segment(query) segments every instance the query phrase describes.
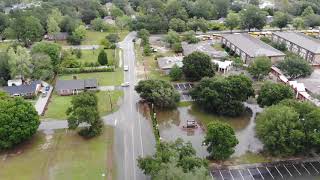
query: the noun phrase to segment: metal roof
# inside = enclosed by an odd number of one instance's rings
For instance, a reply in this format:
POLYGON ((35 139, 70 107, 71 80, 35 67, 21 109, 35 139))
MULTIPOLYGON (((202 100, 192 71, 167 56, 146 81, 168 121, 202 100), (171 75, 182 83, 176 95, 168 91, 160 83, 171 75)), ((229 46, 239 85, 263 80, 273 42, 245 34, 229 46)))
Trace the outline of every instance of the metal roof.
POLYGON ((84 79, 84 84, 85 88, 90 88, 99 86, 98 85, 97 80, 95 79, 86 79, 85 81, 84 79))
POLYGON ((87 88, 91 88, 99 86, 96 79, 86 79, 84 80, 58 80, 55 87, 57 91, 64 90, 76 90, 74 89, 81 90, 87 88))
POLYGON ((316 54, 320 54, 320 40, 316 39, 301 33, 293 32, 275 32, 272 34, 274 34, 282 38, 299 46, 311 52, 316 54))
POLYGON ((19 86, 7 86, 2 89, 7 92, 11 95, 24 94, 30 94, 35 93, 37 89, 37 85, 41 84, 41 81, 32 81, 32 82, 28 84, 24 84, 19 86))
POLYGON ((159 68, 163 69, 163 70, 167 69, 171 69, 174 65, 176 65, 181 68, 183 65, 183 57, 181 56, 174 56, 172 57, 161 57, 157 59, 158 64, 159 68))
POLYGON ((222 36, 238 48, 242 50, 244 52, 249 56, 253 58, 254 57, 264 56, 271 57, 281 56, 285 56, 285 54, 269 45, 255 38, 248 34, 225 34, 227 35, 222 35, 222 36))

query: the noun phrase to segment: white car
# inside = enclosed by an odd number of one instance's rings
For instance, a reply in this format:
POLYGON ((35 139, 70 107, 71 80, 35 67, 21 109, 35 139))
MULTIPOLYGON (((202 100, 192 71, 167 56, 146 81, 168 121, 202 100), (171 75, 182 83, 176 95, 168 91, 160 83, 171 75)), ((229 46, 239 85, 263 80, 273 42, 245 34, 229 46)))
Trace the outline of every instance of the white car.
POLYGON ((129 69, 129 67, 128 66, 124 66, 124 71, 128 71, 129 69))
POLYGON ((122 83, 121 86, 123 87, 127 87, 131 84, 128 82, 124 82, 126 83, 122 83))

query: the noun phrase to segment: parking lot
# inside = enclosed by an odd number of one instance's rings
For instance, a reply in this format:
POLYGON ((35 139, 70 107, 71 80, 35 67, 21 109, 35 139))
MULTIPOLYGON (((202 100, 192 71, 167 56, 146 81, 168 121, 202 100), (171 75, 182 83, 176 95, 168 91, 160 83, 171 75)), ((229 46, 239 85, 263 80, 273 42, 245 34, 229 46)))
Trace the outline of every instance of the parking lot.
POLYGON ((320 161, 309 161, 311 162, 291 163, 283 163, 271 166, 257 167, 251 167, 240 169, 227 169, 215 170, 211 172, 212 177, 216 180, 270 180, 287 179, 304 180, 319 179, 320 175, 320 161))
POLYGON ((180 93, 180 100, 183 101, 192 101, 192 99, 188 92, 190 89, 194 87, 194 84, 190 83, 177 83, 173 85, 176 90, 180 93))

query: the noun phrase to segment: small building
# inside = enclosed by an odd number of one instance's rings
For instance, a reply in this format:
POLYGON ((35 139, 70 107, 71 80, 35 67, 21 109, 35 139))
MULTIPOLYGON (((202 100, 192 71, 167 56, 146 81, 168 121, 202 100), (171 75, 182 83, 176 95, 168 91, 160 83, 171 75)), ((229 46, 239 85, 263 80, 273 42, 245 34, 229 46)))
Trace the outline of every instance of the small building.
POLYGON ((192 53, 197 51, 202 52, 210 56, 211 58, 216 59, 222 59, 227 57, 228 55, 225 51, 221 51, 217 50, 213 47, 211 46, 215 43, 213 42, 209 40, 210 41, 200 41, 199 43, 193 44, 189 44, 186 42, 182 42, 183 55, 186 56, 187 56, 192 53))
POLYGON ((183 64, 183 57, 181 56, 174 56, 170 57, 161 57, 157 59, 157 61, 159 68, 167 74, 169 74, 170 70, 175 66, 173 65, 176 65, 181 68, 182 68, 183 64))
POLYGON ((212 63, 216 64, 218 67, 218 71, 221 72, 226 73, 230 69, 233 62, 231 61, 224 61, 212 60, 212 63))
POLYGON ((8 80, 7 85, 10 86, 21 86, 23 83, 21 79, 14 79, 12 80, 8 80))
POLYGON ((83 80, 58 80, 56 83, 55 89, 58 94, 62 96, 74 95, 84 91, 87 90, 93 90, 97 89, 98 85, 97 80, 95 79, 87 79, 83 80))
POLYGON ((32 98, 38 94, 42 86, 42 81, 38 80, 39 81, 33 81, 29 82, 19 85, 8 86, 3 88, 3 90, 9 94, 11 96, 20 96, 26 98, 32 98))
POLYGON ((241 57, 245 64, 250 64, 253 59, 257 57, 264 56, 269 57, 273 63, 275 63, 280 61, 284 59, 285 55, 285 54, 269 45, 255 38, 248 34, 226 34, 221 36, 221 43, 228 48, 241 57))
POLYGON ((289 51, 290 51, 302 57, 306 60, 311 64, 318 65, 320 64, 320 40, 313 38, 302 33, 294 32, 274 32, 272 35, 272 41, 279 43, 285 43, 289 51))
POLYGON ((45 39, 51 41, 62 41, 67 40, 67 39, 69 36, 69 34, 65 32, 61 32, 53 35, 50 35, 48 34, 44 36, 45 39))

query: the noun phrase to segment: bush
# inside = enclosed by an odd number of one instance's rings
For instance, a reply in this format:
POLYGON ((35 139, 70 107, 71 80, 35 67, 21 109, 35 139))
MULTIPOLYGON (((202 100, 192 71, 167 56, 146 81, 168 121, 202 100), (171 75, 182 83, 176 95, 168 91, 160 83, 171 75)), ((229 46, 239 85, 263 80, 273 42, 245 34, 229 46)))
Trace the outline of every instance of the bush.
POLYGON ((102 72, 113 72, 115 71, 114 67, 99 68, 93 67, 87 67, 83 68, 84 67, 80 68, 62 68, 61 71, 62 74, 74 74, 85 73, 102 72))
POLYGON ((75 35, 70 35, 67 40, 67 42, 71 44, 72 45, 80 45, 82 40, 83 39, 79 36, 75 35))
POLYGON ((118 34, 113 33, 108 35, 107 34, 106 38, 109 42, 113 43, 117 43, 120 39, 120 36, 119 38, 118 34))
POLYGON ((101 50, 98 56, 98 61, 100 65, 107 65, 108 64, 108 60, 107 53, 103 50, 101 50))
POLYGON ((183 51, 183 50, 182 46, 180 42, 177 42, 172 45, 172 50, 176 53, 182 53, 183 51))
POLYGON ((271 42, 271 46, 275 47, 274 48, 284 52, 288 50, 285 43, 283 42, 281 43, 271 42))
POLYGON ((261 37, 260 40, 268 44, 270 44, 272 42, 271 39, 270 39, 267 37, 261 37))
POLYGON ((259 93, 257 100, 258 103, 261 107, 274 105, 285 99, 292 99, 294 98, 294 94, 290 87, 284 84, 271 83, 267 82, 262 87, 259 93))
POLYGON ((183 74, 182 69, 180 68, 176 65, 174 65, 172 69, 170 71, 169 75, 172 81, 177 81, 181 79, 183 74))

